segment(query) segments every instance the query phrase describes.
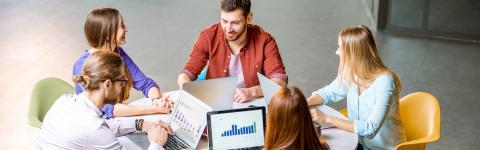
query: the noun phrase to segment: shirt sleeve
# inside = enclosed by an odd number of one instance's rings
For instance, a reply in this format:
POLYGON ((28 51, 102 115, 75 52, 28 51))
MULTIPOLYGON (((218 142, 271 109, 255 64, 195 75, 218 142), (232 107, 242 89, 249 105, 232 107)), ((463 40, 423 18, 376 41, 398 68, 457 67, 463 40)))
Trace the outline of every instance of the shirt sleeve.
POLYGON ((354 131, 360 136, 370 137, 374 137, 379 130, 383 123, 385 119, 390 107, 393 102, 394 96, 393 98, 394 84, 393 79, 390 77, 385 78, 381 77, 382 78, 378 84, 380 85, 376 88, 377 92, 374 98, 364 100, 370 100, 375 101, 375 105, 372 112, 369 116, 367 120, 354 120, 354 131))
POLYGON ((135 124, 135 122, 133 121, 122 121, 115 119, 109 119, 104 121, 108 124, 111 133, 113 133, 116 137, 123 136, 127 134, 132 133, 136 131, 135 124))
POLYGON ((207 64, 209 56, 209 53, 207 45, 208 41, 207 40, 207 36, 205 32, 202 32, 199 36, 193 47, 188 59, 185 65, 183 70, 180 72, 187 74, 191 80, 196 80, 198 76, 202 70, 205 65, 207 64))
MULTIPOLYGON (((123 150, 125 149, 117 139, 115 135, 109 130, 107 126, 101 126, 100 128, 91 130, 88 134, 87 137, 87 145, 86 143, 87 149, 112 150, 123 150)), ((164 150, 164 148, 158 144, 152 142, 149 146, 148 150, 164 150)))
POLYGON ((159 87, 155 81, 145 75, 140 69, 133 61, 123 50, 124 49, 119 48, 120 55, 121 55, 126 66, 133 79, 133 87, 137 90, 142 91, 143 95, 148 97, 148 91, 151 89, 149 88, 155 87, 159 88, 159 87))
POLYGON ((148 150, 164 150, 164 148, 158 144, 156 143, 151 143, 148 148, 148 150))
POLYGON ((115 134, 110 131, 107 126, 102 125, 98 128, 93 129, 88 132, 90 133, 87 133, 87 144, 86 142, 87 149, 98 149, 102 150, 113 149, 118 150, 123 148, 119 141, 116 138, 115 134))
POLYGON ((324 104, 326 104, 326 105, 338 102, 341 100, 345 99, 347 96, 348 89, 346 88, 345 84, 338 80, 340 79, 338 77, 328 85, 322 88, 317 91, 313 92, 313 94, 319 94, 324 100, 324 104))
POLYGON ((265 53, 264 68, 263 68, 266 74, 270 79, 273 78, 278 78, 288 83, 288 76, 286 73, 280 53, 277 45, 274 38, 270 36, 269 36, 266 43, 265 48, 265 53))

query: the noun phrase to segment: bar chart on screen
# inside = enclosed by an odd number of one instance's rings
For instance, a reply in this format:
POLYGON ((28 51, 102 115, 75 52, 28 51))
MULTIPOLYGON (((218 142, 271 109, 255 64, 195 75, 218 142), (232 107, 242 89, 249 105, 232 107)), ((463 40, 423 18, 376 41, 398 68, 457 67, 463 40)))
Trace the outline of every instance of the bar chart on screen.
POLYGON ((250 134, 255 134, 256 132, 256 122, 253 122, 253 125, 246 126, 238 128, 239 127, 235 124, 232 124, 231 129, 223 132, 221 135, 222 137, 231 136, 239 135, 250 134))
POLYGON ((263 135, 263 129, 259 129, 259 127, 257 127, 257 122, 239 121, 232 121, 236 123, 233 123, 227 124, 219 128, 223 129, 221 133, 216 132, 216 136, 212 137, 217 141, 219 142, 216 143, 218 147, 230 149, 228 148, 236 148, 241 147, 246 145, 250 145, 254 146, 263 145, 264 138, 263 135))
POLYGON ((233 149, 255 147, 264 146, 264 121, 263 114, 262 110, 250 110, 248 111, 229 112, 210 115, 210 124, 209 135, 211 135, 211 142, 213 149, 233 149))

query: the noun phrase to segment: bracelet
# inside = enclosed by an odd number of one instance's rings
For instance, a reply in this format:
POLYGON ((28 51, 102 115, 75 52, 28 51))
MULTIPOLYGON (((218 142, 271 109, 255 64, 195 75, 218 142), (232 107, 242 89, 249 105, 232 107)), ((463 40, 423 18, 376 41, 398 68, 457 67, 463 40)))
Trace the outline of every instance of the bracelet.
POLYGON ((142 131, 144 119, 136 119, 135 122, 135 127, 137 131, 142 131))
POLYGON ((139 126, 140 126, 139 130, 142 131, 143 127, 144 119, 140 119, 140 121, 139 126))

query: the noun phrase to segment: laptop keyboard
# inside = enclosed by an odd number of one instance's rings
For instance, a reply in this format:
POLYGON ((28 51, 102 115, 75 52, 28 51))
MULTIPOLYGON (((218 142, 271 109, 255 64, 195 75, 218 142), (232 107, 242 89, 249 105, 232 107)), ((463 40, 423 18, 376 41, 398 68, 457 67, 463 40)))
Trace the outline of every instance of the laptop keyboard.
POLYGON ((165 149, 168 150, 172 150, 189 149, 193 149, 191 148, 181 139, 177 136, 175 135, 170 135, 167 140, 166 144, 164 146, 165 149))

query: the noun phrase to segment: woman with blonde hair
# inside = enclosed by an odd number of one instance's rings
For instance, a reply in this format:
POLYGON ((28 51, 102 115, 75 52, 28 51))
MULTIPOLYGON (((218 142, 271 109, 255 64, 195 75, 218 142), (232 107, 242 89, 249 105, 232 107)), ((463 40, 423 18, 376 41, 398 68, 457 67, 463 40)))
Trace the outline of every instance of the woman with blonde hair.
MULTIPOLYGON (((119 103, 113 106, 114 105, 107 104, 102 108, 103 116, 108 119, 114 116, 129 116, 150 114, 163 113, 169 113, 172 106, 172 102, 168 100, 168 97, 162 97, 159 86, 150 78, 146 76, 120 46, 126 43, 126 34, 128 30, 124 23, 123 18, 117 9, 111 8, 98 8, 91 10, 87 17, 84 28, 86 39, 91 47, 91 49, 85 51, 75 63, 73 69, 73 75, 77 75, 81 73, 81 69, 86 59, 93 53, 99 51, 110 51, 116 53, 121 56, 125 64, 125 73, 128 81, 124 87, 122 93, 118 99, 119 103), (153 99, 152 103, 156 106, 130 106, 125 104, 129 97, 129 92, 132 87, 142 92, 147 97, 153 99)), ((75 85, 76 93, 78 94, 85 90, 83 85, 77 83, 75 85)))
POLYGON ((348 121, 337 117, 327 115, 317 110, 311 110, 312 117, 315 121, 330 123, 343 130, 353 132, 359 135, 359 144, 359 148, 370 149, 394 149, 396 145, 405 141, 405 137, 399 112, 399 99, 401 88, 401 84, 399 79, 395 73, 385 66, 379 55, 372 33, 367 27, 362 25, 343 29, 339 34, 338 41, 338 48, 336 52, 340 59, 337 77, 333 82, 313 93, 308 99, 309 106, 323 104, 331 104, 347 98, 348 121))
POLYGON ((283 87, 273 96, 271 101, 268 106, 267 127, 265 145, 265 149, 269 150, 273 149, 275 150, 279 149, 306 150, 323 150, 327 149, 326 144, 322 144, 320 137, 317 133, 310 115, 308 106, 305 98, 301 91, 296 87, 283 87))

